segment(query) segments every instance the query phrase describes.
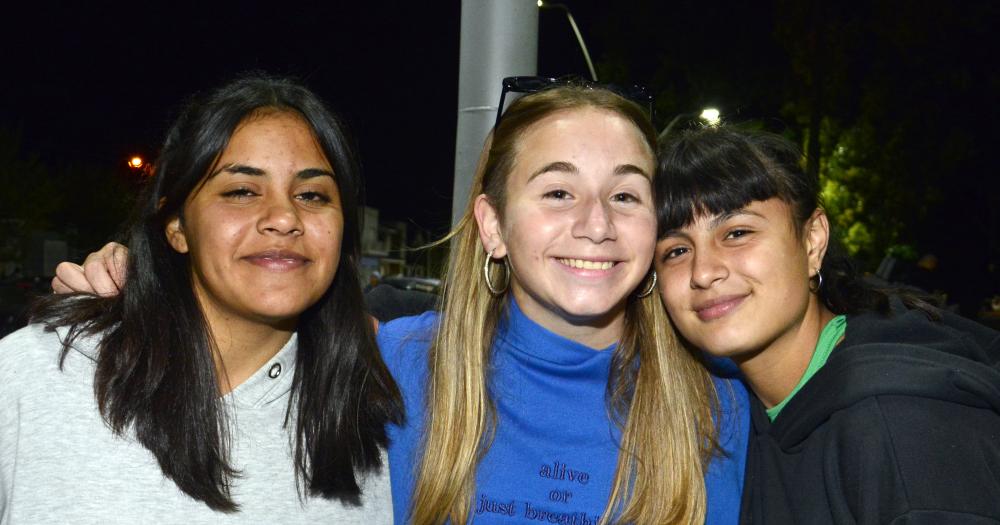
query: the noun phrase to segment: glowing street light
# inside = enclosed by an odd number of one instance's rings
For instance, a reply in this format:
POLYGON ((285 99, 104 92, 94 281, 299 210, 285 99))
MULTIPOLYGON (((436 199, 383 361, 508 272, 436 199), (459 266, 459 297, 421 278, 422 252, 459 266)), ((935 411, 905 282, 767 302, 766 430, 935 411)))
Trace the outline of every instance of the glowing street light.
POLYGON ((698 117, 705 121, 711 126, 718 125, 721 120, 720 111, 715 108, 705 108, 698 117))
POLYGON ((128 164, 129 168, 136 170, 142 169, 145 164, 144 159, 139 156, 133 156, 128 160, 128 164))
POLYGON ((700 113, 690 112, 681 113, 675 116, 661 132, 658 137, 659 140, 664 139, 681 120, 686 118, 689 119, 697 117, 704 121, 710 126, 717 126, 721 121, 721 112, 715 108, 704 108, 700 113))

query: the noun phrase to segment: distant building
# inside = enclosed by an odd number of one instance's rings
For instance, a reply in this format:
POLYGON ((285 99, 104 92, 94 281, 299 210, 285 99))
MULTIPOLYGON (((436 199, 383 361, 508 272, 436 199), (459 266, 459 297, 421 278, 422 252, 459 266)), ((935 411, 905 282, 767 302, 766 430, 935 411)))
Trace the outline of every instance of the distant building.
POLYGON ((403 221, 389 221, 381 219, 378 209, 365 206, 364 210, 362 230, 362 257, 360 263, 361 278, 364 284, 373 284, 383 278, 399 276, 426 278, 438 277, 442 260, 442 250, 417 249, 431 241, 429 235, 418 227, 403 221))

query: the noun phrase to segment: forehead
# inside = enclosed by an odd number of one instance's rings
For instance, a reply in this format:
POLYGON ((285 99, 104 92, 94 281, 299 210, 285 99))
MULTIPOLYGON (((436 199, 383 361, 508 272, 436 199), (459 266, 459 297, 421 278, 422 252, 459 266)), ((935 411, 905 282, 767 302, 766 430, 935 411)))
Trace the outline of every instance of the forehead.
MULTIPOLYGON (((576 157, 583 161, 602 157, 609 161, 636 163, 641 162, 643 167, 652 167, 653 151, 638 128, 628 119, 613 111, 589 106, 558 111, 541 119, 527 128, 521 135, 517 143, 515 165, 520 161, 537 160, 541 161, 553 156, 576 157)), ((572 161, 571 157, 557 160, 572 161)))
POLYGON ((279 151, 289 152, 296 156, 326 158, 313 130, 301 115, 286 111, 266 110, 250 115, 237 125, 220 157, 232 155, 263 154, 272 154, 279 151))
POLYGON ((315 134, 304 118, 296 113, 277 110, 266 110, 249 115, 237 126, 227 144, 205 176, 202 183, 215 179, 220 173, 228 171, 234 174, 248 174, 255 173, 260 175, 293 176, 302 170, 315 169, 332 172, 333 168, 315 134))

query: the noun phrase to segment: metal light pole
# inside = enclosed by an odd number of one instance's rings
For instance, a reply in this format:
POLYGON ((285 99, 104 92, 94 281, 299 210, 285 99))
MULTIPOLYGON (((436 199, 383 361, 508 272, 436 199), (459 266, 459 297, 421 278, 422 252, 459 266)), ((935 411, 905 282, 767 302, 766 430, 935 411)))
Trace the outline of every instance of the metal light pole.
POLYGON ((535 75, 537 70, 538 18, 537 0, 462 0, 458 113, 452 209, 452 225, 461 219, 469 198, 475 167, 486 136, 492 127, 500 94, 502 78, 509 76, 535 75))
POLYGON ((587 48, 581 33, 569 8, 563 4, 545 2, 542 0, 538 0, 537 4, 540 8, 547 9, 557 9, 563 11, 566 15, 570 25, 576 37, 588 67, 592 81, 597 82, 598 78, 587 48))

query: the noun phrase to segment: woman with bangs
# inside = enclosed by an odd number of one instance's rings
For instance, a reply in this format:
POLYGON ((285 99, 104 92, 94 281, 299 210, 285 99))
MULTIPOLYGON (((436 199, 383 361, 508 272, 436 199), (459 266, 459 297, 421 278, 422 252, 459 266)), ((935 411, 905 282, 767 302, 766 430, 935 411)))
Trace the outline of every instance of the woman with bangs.
POLYGON ((781 136, 722 127, 685 132, 661 146, 656 188, 659 229, 655 260, 662 297, 677 331, 691 348, 735 361, 752 391, 752 424, 741 515, 741 523, 794 524, 905 523, 912 524, 1000 523, 1000 334, 973 322, 936 309, 912 294, 872 288, 832 246, 829 222, 819 200, 819 181, 804 172, 799 151, 781 136))
POLYGON ((128 279, 117 296, 50 296, 35 306, 32 324, 0 341, 0 524, 27 523, 392 523, 386 455, 385 423, 402 421, 400 395, 377 351, 373 327, 359 304, 362 299, 356 266, 359 255, 359 174, 345 130, 314 94, 291 81, 249 76, 192 100, 168 132, 152 180, 138 204, 135 221, 128 230, 128 279))

